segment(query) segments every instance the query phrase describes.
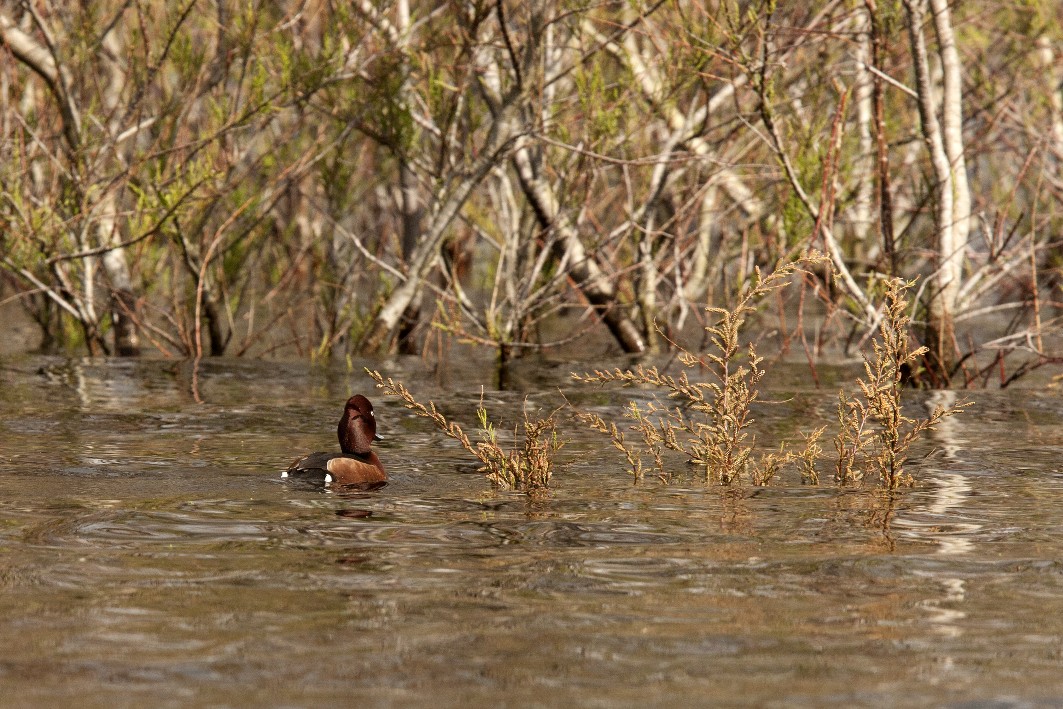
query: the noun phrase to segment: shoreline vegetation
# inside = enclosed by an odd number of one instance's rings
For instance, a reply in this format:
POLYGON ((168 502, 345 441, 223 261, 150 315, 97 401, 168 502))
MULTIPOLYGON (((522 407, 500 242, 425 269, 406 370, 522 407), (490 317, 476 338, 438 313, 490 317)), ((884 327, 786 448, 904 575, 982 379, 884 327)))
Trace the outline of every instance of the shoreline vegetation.
POLYGON ((796 3, 773 0, 571 3, 364 1, 349 3, 103 1, 94 4, 22 3, 0 8, 0 225, 0 274, 6 307, 18 304, 39 328, 41 350, 131 357, 146 349, 173 358, 288 355, 338 360, 384 352, 425 353, 447 338, 480 344, 506 362, 527 352, 571 345, 590 332, 607 333, 617 351, 639 355, 700 349, 682 337, 712 325, 704 306, 732 310, 754 281, 816 249, 826 257, 759 307, 774 312, 783 338, 801 346, 812 363, 828 348, 864 352, 883 315, 881 293, 894 278, 910 282, 914 343, 926 349, 905 380, 934 389, 1009 383, 1038 367, 1057 363, 1060 203, 1063 186, 1063 6, 1046 1, 999 7, 931 0, 796 3))

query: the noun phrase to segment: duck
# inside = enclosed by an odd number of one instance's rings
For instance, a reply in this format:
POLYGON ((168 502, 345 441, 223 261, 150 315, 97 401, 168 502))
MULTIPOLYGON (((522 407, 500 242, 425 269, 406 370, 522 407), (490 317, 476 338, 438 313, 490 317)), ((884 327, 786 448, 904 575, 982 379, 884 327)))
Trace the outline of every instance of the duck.
POLYGON ((350 397, 347 401, 337 429, 341 453, 315 452, 294 461, 281 477, 301 477, 315 479, 323 478, 326 483, 335 483, 342 486, 379 487, 387 483, 388 477, 378 456, 371 448, 371 442, 382 440, 376 433, 376 421, 372 404, 365 396, 358 394, 350 397))

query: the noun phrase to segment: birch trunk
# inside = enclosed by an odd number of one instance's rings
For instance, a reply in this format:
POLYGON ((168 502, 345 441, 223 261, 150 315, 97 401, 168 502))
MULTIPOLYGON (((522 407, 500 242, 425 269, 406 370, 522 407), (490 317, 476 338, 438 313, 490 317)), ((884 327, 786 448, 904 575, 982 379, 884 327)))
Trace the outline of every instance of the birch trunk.
MULTIPOLYGON (((408 262, 414 255, 421 232, 424 202, 417 177, 406 155, 399 155, 399 178, 402 237, 401 243, 403 259, 408 262)), ((404 80, 399 90, 401 99, 406 105, 410 102, 409 71, 410 8, 408 0, 398 0, 396 7, 397 20, 396 24, 398 47, 403 58, 402 65, 404 80)), ((403 312, 398 331, 398 343, 401 354, 417 354, 418 348, 414 332, 421 319, 422 296, 420 289, 403 312)), ((400 151, 406 151, 407 146, 399 146, 400 151)))
MULTIPOLYGON (((922 28, 926 10, 925 0, 904 0, 908 23, 908 30, 912 49, 920 122, 938 186, 938 199, 935 218, 937 264, 928 298, 927 319, 924 343, 929 349, 927 364, 932 376, 940 383, 947 382, 953 361, 953 349, 955 308, 959 289, 964 245, 958 240, 953 166, 950 161, 936 112, 927 48, 922 28)), ((945 115, 952 115, 950 126, 954 130, 958 107, 945 108, 945 115)), ((946 90, 946 105, 949 96, 946 90)))
MULTIPOLYGON (((114 354, 121 356, 135 356, 140 354, 135 313, 137 298, 131 275, 125 248, 119 246, 122 240, 116 219, 119 201, 116 186, 106 190, 100 206, 100 215, 96 227, 97 239, 101 247, 111 247, 103 255, 102 262, 111 290, 110 306, 114 340, 114 354)), ((125 73, 120 67, 118 53, 119 47, 116 35, 112 28, 103 41, 110 77, 103 99, 108 113, 112 118, 108 126, 111 140, 115 141, 110 150, 106 152, 112 167, 119 167, 117 153, 121 148, 116 139, 121 132, 117 119, 122 114, 118 109, 126 79, 125 73)))
POLYGON ((859 147, 859 155, 854 164, 857 187, 851 213, 851 228, 854 240, 864 252, 869 260, 875 260, 877 245, 868 243, 867 237, 872 223, 872 205, 875 181, 875 147, 872 133, 873 109, 873 83, 871 73, 867 68, 872 59, 871 22, 869 17, 863 13, 858 13, 856 30, 858 37, 853 59, 855 66, 855 101, 859 147))
POLYGON ((971 199, 966 166, 963 136, 962 87, 962 69, 951 25, 949 5, 947 0, 930 0, 943 75, 942 118, 942 129, 945 152, 948 158, 952 175, 952 186, 954 195, 952 225, 954 237, 954 250, 941 255, 947 261, 950 274, 954 279, 953 291, 958 292, 962 275, 963 260, 969 237, 971 218, 971 199))

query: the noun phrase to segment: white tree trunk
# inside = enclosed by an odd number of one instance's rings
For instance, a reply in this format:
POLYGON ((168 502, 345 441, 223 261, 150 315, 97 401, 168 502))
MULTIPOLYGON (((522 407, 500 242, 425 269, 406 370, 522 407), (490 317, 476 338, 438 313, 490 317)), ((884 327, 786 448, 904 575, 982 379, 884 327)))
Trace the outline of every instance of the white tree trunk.
POLYGON ((955 277, 957 291, 962 273, 962 266, 970 230, 971 218, 971 199, 966 166, 963 135, 962 88, 962 69, 951 25, 950 12, 947 0, 929 0, 937 37, 943 75, 943 93, 941 105, 943 142, 952 173, 953 205, 952 226, 955 251, 941 256, 948 259, 950 274, 955 277))
MULTIPOLYGON (((922 27, 926 12, 926 0, 903 0, 908 16, 908 28, 913 57, 920 121, 938 186, 938 203, 935 211, 936 247, 938 261, 928 302, 927 331, 924 344, 928 346, 932 375, 947 380, 951 368, 955 311, 961 286, 962 266, 966 242, 960 239, 961 234, 956 204, 956 172, 948 154, 945 139, 935 111, 936 103, 931 80, 929 59, 922 27)), ((958 150, 962 159, 962 135, 956 135, 962 126, 957 123, 960 116, 958 96, 949 92, 959 90, 955 85, 956 77, 948 78, 951 70, 958 70, 958 66, 953 63, 945 69, 945 96, 943 100, 943 114, 948 117, 952 140, 959 140, 958 150)), ((942 63, 945 68, 946 61, 943 55, 942 63)))
MULTIPOLYGON (((103 255, 102 261, 104 270, 111 288, 111 300, 110 304, 114 342, 114 354, 121 356, 134 356, 139 354, 139 344, 134 313, 137 301, 125 248, 119 245, 122 241, 117 219, 119 199, 114 187, 108 187, 101 200, 96 227, 97 239, 100 247, 111 247, 103 255)), ((112 143, 106 163, 115 168, 120 165, 118 136, 121 128, 116 119, 122 114, 118 109, 126 79, 125 73, 121 68, 118 54, 120 49, 116 34, 112 29, 104 39, 103 46, 106 51, 110 78, 104 94, 105 107, 112 120, 108 127, 112 143)))
POLYGON ((853 56, 856 77, 855 98, 859 144, 859 155, 853 163, 857 187, 852 208, 850 221, 853 237, 870 261, 875 259, 881 244, 867 242, 872 222, 872 213, 875 182, 875 145, 872 133, 873 109, 873 82, 868 66, 871 60, 870 17, 861 11, 856 17, 857 45, 853 56))

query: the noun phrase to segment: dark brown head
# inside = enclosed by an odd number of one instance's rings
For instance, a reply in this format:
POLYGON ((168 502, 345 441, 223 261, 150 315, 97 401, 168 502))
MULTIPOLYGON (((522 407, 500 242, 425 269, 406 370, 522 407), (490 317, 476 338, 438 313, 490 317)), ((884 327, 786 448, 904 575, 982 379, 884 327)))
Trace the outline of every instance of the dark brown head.
POLYGON ((360 394, 351 397, 346 403, 344 412, 338 424, 338 436, 342 452, 346 454, 368 455, 371 451, 371 443, 375 440, 380 440, 376 433, 376 422, 372 405, 367 398, 360 394))

